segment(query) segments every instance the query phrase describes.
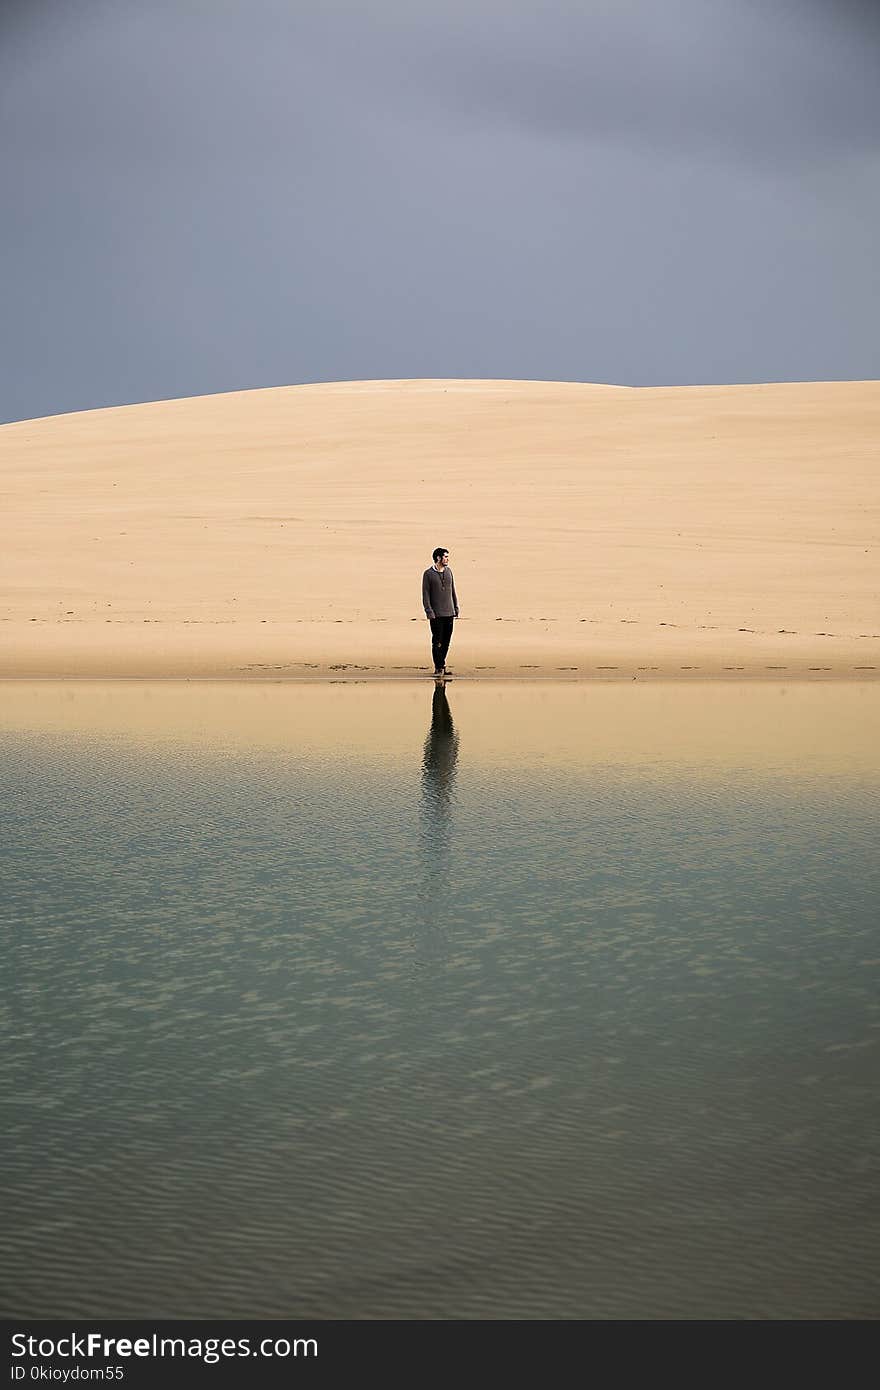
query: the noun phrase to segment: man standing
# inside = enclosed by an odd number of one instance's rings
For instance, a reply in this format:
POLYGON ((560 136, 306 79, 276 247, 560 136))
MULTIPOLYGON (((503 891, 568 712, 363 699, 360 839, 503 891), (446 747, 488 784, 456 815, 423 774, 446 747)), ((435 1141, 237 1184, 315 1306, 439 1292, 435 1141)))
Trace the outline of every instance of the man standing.
POLYGON ((432 634, 432 651, 435 678, 446 675, 445 661, 452 635, 454 621, 459 615, 458 602, 452 572, 448 565, 449 553, 445 548, 438 548, 433 551, 433 565, 424 572, 422 582, 422 599, 426 615, 430 622, 432 634))

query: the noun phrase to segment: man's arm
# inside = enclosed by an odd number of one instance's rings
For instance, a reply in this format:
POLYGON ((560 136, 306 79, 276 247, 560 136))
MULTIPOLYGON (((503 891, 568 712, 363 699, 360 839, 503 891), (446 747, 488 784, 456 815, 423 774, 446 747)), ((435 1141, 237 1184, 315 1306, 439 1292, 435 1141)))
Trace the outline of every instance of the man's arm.
POLYGON ((428 570, 423 573, 422 588, 422 600, 426 615, 430 619, 434 617, 434 613, 431 606, 428 570))
POLYGON ((456 619, 459 615, 459 608, 455 586, 454 577, 452 577, 452 593, 454 612, 456 619))

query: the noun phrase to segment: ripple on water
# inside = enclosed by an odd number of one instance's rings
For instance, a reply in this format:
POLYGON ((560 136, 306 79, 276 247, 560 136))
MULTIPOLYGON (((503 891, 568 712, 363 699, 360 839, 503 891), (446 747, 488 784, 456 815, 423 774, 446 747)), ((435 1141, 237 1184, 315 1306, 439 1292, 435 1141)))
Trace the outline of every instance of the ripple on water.
POLYGON ((440 728, 409 772, 254 751, 211 761, 183 750, 137 754, 120 742, 5 737, 0 791, 7 810, 3 926, 7 953, 2 1070, 6 1103, 4 1310, 17 1315, 419 1317, 869 1317, 878 1309, 876 1040, 878 1036, 877 787, 868 780, 698 775, 606 766, 584 773, 470 767, 456 731, 440 728))

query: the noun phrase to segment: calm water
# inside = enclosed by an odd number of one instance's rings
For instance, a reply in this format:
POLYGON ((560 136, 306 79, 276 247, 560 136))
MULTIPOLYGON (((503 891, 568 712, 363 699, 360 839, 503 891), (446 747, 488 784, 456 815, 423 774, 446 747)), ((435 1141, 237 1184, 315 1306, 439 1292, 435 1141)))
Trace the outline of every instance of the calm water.
MULTIPOLYGON (((876 1316, 880 1311, 878 884, 876 770, 713 766, 649 759, 547 767, 511 733, 508 758, 481 759, 463 685, 447 696, 417 689, 421 732, 410 756, 359 758, 309 746, 208 746, 172 737, 150 746, 115 733, 7 728, 0 738, 3 850, 4 1311, 20 1315, 275 1316, 447 1318, 876 1316)), ((359 687, 346 690, 353 747, 357 745, 359 687)))

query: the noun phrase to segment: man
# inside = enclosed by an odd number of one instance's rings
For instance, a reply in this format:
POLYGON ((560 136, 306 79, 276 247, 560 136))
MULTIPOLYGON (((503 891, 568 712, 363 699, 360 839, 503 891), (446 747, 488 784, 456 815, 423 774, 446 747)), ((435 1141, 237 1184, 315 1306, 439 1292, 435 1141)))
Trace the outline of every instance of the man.
POLYGON ((445 661, 452 635, 454 621, 459 615, 458 602, 452 572, 448 565, 449 553, 445 548, 437 547, 433 553, 433 565, 424 572, 422 580, 422 599, 427 618, 430 622, 432 634, 432 651, 435 678, 442 678, 446 673, 445 661))

